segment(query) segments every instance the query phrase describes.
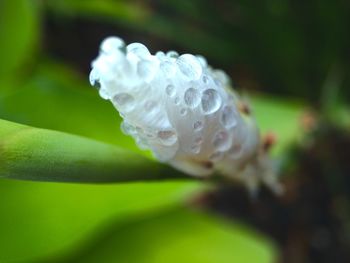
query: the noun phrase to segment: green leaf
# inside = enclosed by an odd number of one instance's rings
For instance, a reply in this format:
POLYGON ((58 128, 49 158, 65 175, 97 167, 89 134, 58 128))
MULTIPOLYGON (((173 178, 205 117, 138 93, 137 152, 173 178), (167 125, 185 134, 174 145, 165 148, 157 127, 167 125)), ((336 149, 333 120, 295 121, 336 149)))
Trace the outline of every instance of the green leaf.
POLYGON ((2 62, 0 65, 0 79, 2 80, 15 70, 19 69, 20 66, 30 58, 32 58, 35 47, 37 43, 37 39, 39 34, 38 13, 38 2, 31 0, 4 0, 0 2, 0 55, 2 62))
POLYGON ((141 4, 125 1, 87 0, 52 0, 46 3, 47 5, 52 11, 62 13, 68 15, 72 15, 83 14, 89 16, 98 16, 103 19, 110 16, 116 16, 123 21, 131 23, 142 19, 149 14, 147 11, 141 4))
MULTIPOLYGON (((0 191, 1 195, 0 210, 0 262, 27 262, 43 256, 48 256, 63 251, 79 243, 98 226, 112 220, 122 220, 133 214, 138 214, 151 210, 161 208, 181 200, 196 189, 203 188, 203 184, 186 181, 186 182, 139 183, 111 185, 78 185, 0 180, 0 191)), ((98 96, 97 92, 72 71, 64 67, 49 63, 43 63, 27 86, 20 89, 12 95, 0 98, 0 117, 43 128, 49 128, 81 135, 102 141, 120 145, 140 152, 131 139, 120 132, 118 114, 110 103, 104 101, 98 96)), ((0 140, 7 135, 17 130, 18 125, 2 125, 0 140)), ((111 147, 94 142, 100 150, 111 147)), ((66 168, 55 167, 61 171, 66 168)), ((45 165, 44 159, 40 164, 45 165)), ((95 153, 91 152, 91 159, 95 153)))
POLYGON ((36 262, 39 258, 52 256, 71 249, 80 244, 100 227, 112 221, 116 224, 121 221, 126 221, 129 217, 140 216, 146 212, 157 211, 183 199, 198 188, 198 183, 169 182, 155 183, 139 183, 112 185, 90 185, 47 183, 6 180, 0 180, 0 191, 1 195, 0 210, 0 262, 36 262))
POLYGON ((250 98, 253 111, 253 113, 256 117, 260 129, 263 135, 270 131, 277 136, 277 142, 273 150, 274 155, 280 154, 287 150, 290 145, 303 135, 300 126, 300 117, 305 106, 300 102, 283 98, 270 96, 259 94, 251 94, 250 98))
POLYGON ((117 182, 147 180, 156 180, 182 178, 188 178, 188 176, 184 175, 167 165, 151 160, 127 150, 88 139, 59 132, 35 128, 0 120, 0 177, 39 181, 72 182, 117 182))
MULTIPOLYGON (((276 262, 277 258, 276 250, 271 241, 250 230, 246 227, 238 223, 232 224, 200 212, 190 211, 186 209, 174 209, 164 212, 127 222, 123 225, 119 224, 102 229, 96 235, 92 236, 85 246, 65 257, 61 258, 61 262, 118 262, 169 263, 173 262, 194 263, 230 262, 241 263, 251 262, 258 263, 267 263, 276 262)), ((47 262, 52 262, 50 258, 47 262)))

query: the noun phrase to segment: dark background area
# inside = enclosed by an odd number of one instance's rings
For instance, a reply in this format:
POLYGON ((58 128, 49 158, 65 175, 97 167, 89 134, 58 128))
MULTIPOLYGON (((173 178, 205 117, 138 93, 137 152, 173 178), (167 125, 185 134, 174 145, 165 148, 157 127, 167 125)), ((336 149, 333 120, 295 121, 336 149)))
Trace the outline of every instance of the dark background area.
POLYGON ((348 32, 350 21, 349 13, 350 3, 345 0, 298 1, 276 0, 250 1, 160 1, 128 1, 130 14, 126 18, 116 17, 118 13, 111 10, 100 11, 88 9, 89 4, 79 1, 86 11, 76 16, 72 6, 77 9, 78 4, 69 4, 67 0, 61 5, 53 3, 45 17, 45 47, 52 56, 69 61, 85 72, 89 70, 89 63, 96 55, 96 51, 101 39, 109 35, 117 35, 129 42, 138 41, 150 46, 151 51, 176 49, 180 52, 198 53, 206 56, 213 66, 223 68, 232 78, 239 88, 254 89, 281 95, 300 97, 317 106, 321 106, 328 75, 336 75, 340 101, 347 102, 350 95, 348 87, 350 64, 349 56, 350 38, 348 32), (135 14, 131 11, 134 6, 135 14))

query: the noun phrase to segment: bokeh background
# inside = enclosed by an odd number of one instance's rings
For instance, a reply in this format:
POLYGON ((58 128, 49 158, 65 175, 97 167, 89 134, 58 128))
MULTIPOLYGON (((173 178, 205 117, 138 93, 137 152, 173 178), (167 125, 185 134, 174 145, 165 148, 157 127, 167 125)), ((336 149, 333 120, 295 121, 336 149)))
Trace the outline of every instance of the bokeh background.
POLYGON ((128 42, 142 42, 153 52, 175 50, 181 53, 203 54, 212 66, 223 69, 231 76, 235 88, 249 100, 263 133, 274 132, 278 141, 271 153, 281 166, 281 179, 287 190, 283 196, 276 196, 264 189, 253 199, 241 185, 227 185, 221 186, 197 182, 135 183, 116 185, 90 185, 26 182, 0 179, 0 262, 238 262, 301 262, 350 262, 350 184, 349 153, 350 45, 350 2, 345 0, 315 0, 303 1, 281 0, 219 0, 215 1, 183 0, 0 0, 0 118, 37 127, 62 131, 121 146, 148 156, 137 148, 131 139, 121 133, 119 127, 120 119, 112 106, 100 99, 88 82, 90 63, 97 55, 100 42, 107 36, 116 35, 128 42))

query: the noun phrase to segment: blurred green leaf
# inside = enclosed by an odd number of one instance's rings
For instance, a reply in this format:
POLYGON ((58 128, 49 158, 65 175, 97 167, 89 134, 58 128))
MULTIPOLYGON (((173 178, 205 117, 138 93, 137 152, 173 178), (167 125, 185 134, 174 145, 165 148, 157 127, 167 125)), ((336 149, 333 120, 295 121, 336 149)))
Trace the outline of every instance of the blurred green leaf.
POLYGON ((263 135, 269 132, 271 132, 277 136, 277 142, 273 149, 273 154, 277 155, 283 153, 288 147, 292 143, 302 136, 302 132, 300 128, 300 117, 305 106, 299 101, 289 100, 285 99, 285 98, 268 96, 260 94, 251 94, 249 97, 253 109, 253 113, 256 117, 260 129, 263 135))
POLYGON ((73 71, 61 65, 50 63, 42 63, 42 65, 35 73, 30 81, 21 89, 14 93, 8 96, 0 98, 0 118, 28 125, 71 133, 114 144, 131 149, 137 152, 150 155, 148 152, 142 151, 136 146, 132 138, 123 134, 120 129, 120 118, 118 113, 114 108, 111 103, 100 98, 97 91, 90 86, 87 79, 85 81, 73 71))
POLYGON ((4 0, 0 2, 0 55, 2 62, 0 65, 0 78, 2 81, 4 77, 8 78, 12 73, 25 63, 29 59, 33 57, 34 49, 38 41, 39 29, 38 2, 33 0, 4 0))
POLYGON ((186 209, 174 209, 169 211, 160 213, 140 219, 136 219, 123 225, 113 225, 104 229, 91 238, 89 242, 77 252, 63 258, 60 262, 127 262, 160 263, 169 262, 198 263, 227 262, 244 263, 248 262, 261 263, 271 263, 277 260, 276 250, 271 241, 250 230, 246 227, 238 223, 232 224, 200 212, 190 211, 186 209))
POLYGON ((111 16, 117 17, 121 20, 130 23, 141 20, 148 15, 148 11, 141 3, 135 2, 122 1, 88 0, 51 0, 46 3, 50 9, 55 12, 63 13, 67 15, 74 15, 83 14, 89 16, 98 16, 101 18, 107 18, 111 16))
MULTIPOLYGON (((1 195, 0 210, 0 262, 27 262, 43 256, 47 256, 72 247, 78 244, 99 225, 115 219, 121 220, 132 214, 139 214, 149 210, 157 209, 178 201, 203 185, 191 182, 163 183, 138 183, 114 185, 79 185, 14 181, 0 180, 0 191, 1 195)), ((26 86, 7 96, 0 98, 0 117, 6 119, 43 128, 48 128, 80 135, 106 142, 115 144, 141 152, 135 145, 132 139, 122 134, 119 127, 120 120, 118 114, 110 103, 101 99, 93 88, 73 72, 65 67, 49 63, 43 63, 26 86)), ((10 127, 8 133, 13 131, 10 127)))
POLYGON ((0 180, 0 191, 1 195, 0 210, 0 262, 32 262, 39 258, 51 256, 76 246, 95 231, 96 227, 106 224, 112 221, 116 223, 121 220, 125 220, 133 215, 138 216, 145 212, 155 211, 177 202, 199 187, 197 183, 166 182, 160 183, 138 183, 119 185, 87 185, 47 183, 0 180))

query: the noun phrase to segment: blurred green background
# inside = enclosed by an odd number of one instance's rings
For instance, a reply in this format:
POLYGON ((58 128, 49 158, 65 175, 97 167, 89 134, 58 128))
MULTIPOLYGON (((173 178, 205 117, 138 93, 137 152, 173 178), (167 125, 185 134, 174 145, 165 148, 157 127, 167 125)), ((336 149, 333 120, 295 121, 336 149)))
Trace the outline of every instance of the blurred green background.
MULTIPOLYGON (((148 152, 141 152, 129 137, 124 136, 119 129, 120 118, 113 107, 101 99, 87 82, 91 61, 96 57, 101 39, 115 34, 128 42, 142 42, 153 52, 171 50, 204 55, 212 66, 224 69, 233 79, 234 86, 250 100, 255 114, 263 132, 274 131, 279 141, 273 152, 275 156, 283 155, 288 146, 301 136, 299 120, 304 108, 310 108, 336 121, 348 121, 350 46, 350 1, 312 0, 308 1, 270 0, 201 1, 171 0, 128 1, 121 0, 0 0, 0 118, 37 127, 62 131, 121 146, 148 156, 148 152)), ((268 236, 239 220, 226 221, 213 213, 195 210, 190 200, 214 186, 198 182, 134 183, 115 185, 90 185, 24 182, 1 179, 0 184, 0 262, 210 262, 265 263, 281 261, 279 245, 268 236)))

